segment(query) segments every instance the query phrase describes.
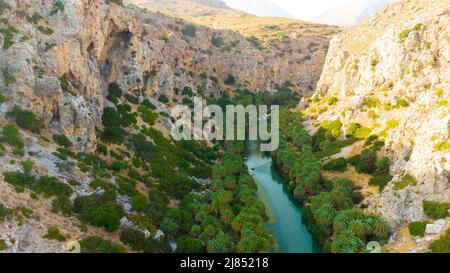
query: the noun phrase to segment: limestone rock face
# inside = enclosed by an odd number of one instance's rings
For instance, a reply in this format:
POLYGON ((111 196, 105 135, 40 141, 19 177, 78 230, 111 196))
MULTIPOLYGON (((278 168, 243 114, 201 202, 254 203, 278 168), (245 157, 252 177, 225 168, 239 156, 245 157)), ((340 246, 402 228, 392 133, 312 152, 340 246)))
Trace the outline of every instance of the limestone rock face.
POLYGON ((445 227, 446 227, 446 222, 444 219, 440 219, 433 224, 428 224, 426 227, 426 231, 424 231, 428 234, 438 234, 443 232, 445 227))
POLYGON ((450 108, 448 100, 450 96, 450 42, 450 13, 448 1, 407 0, 389 5, 378 14, 360 25, 351 29, 332 40, 325 67, 314 96, 316 101, 334 97, 338 100, 336 104, 321 111, 317 115, 318 121, 339 119, 346 126, 354 121, 373 129, 374 134, 385 134, 386 143, 382 152, 392 160, 391 173, 394 177, 393 181, 379 194, 367 200, 368 211, 383 214, 396 229, 404 222, 420 221, 426 219, 422 207, 422 201, 427 200, 442 202, 450 202, 450 152, 449 148, 450 126, 450 108), (411 175, 417 182, 400 189, 394 185, 407 174, 411 175))
POLYGON ((175 97, 175 90, 188 86, 208 96, 219 96, 223 90, 241 88, 256 92, 271 91, 286 84, 298 92, 306 94, 312 91, 319 77, 324 62, 328 38, 311 36, 293 41, 281 41, 268 48, 231 31, 213 30, 200 26, 196 26, 155 13, 147 12, 134 6, 125 8, 112 1, 108 4, 99 0, 63 0, 63 8, 58 8, 53 0, 34 1, 1 0, 6 5, 2 17, 9 18, 0 22, 0 28, 14 30, 11 39, 0 33, 0 40, 5 46, 0 52, 0 67, 4 75, 0 79, 0 91, 9 98, 11 103, 32 111, 44 119, 48 128, 66 135, 82 149, 94 150, 96 140, 95 127, 101 127, 100 117, 104 107, 108 84, 116 81, 124 91, 143 98, 158 98, 162 93, 170 98, 175 97), (219 42, 213 45, 213 38, 217 38, 219 42))

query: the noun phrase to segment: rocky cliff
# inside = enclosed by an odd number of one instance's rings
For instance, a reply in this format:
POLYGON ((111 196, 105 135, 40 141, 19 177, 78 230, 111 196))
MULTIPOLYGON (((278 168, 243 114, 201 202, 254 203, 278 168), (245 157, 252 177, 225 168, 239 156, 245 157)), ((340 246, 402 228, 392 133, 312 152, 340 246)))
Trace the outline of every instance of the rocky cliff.
MULTIPOLYGON (((450 202, 450 105, 448 99, 450 95, 450 42, 450 13, 448 1, 408 0, 389 5, 374 17, 340 35, 332 40, 325 66, 315 94, 311 100, 307 112, 318 122, 340 120, 344 128, 355 122, 372 130, 372 134, 383 136, 385 143, 382 153, 391 159, 390 173, 394 178, 383 191, 369 198, 366 202, 369 211, 380 213, 390 221, 396 232, 403 224, 427 219, 422 208, 422 201, 450 202), (405 176, 412 177, 411 182, 405 185, 400 183, 405 176)), ((402 240, 396 233, 391 240, 402 240)))
POLYGON ((87 148, 92 149, 95 139, 95 130, 105 102, 106 90, 109 83, 117 82, 124 91, 145 98, 157 98, 161 95, 175 98, 174 90, 188 86, 196 90, 200 89, 208 96, 218 96, 222 90, 244 88, 255 91, 271 91, 286 84, 298 92, 308 93, 314 88, 324 62, 328 39, 314 36, 307 36, 294 41, 284 40, 265 46, 256 39, 249 39, 231 31, 213 30, 149 12, 145 12, 136 7, 125 8, 111 1, 109 5, 103 1, 55 1, 51 0, 40 2, 2 0, 1 36, 3 48, 0 52, 0 64, 3 74, 0 80, 0 88, 10 101, 43 117, 48 127, 66 134, 75 142, 88 143, 87 148))

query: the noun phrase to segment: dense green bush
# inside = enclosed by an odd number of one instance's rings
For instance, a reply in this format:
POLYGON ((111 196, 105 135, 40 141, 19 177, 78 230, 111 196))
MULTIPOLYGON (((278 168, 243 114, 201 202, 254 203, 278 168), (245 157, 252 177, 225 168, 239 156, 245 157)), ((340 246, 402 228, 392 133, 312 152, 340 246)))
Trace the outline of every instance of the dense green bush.
POLYGON ((202 241, 198 239, 190 237, 185 235, 178 238, 177 243, 177 252, 180 253, 200 253, 204 252, 204 248, 202 245, 202 241))
POLYGON ((0 221, 2 221, 11 214, 11 211, 2 204, 0 204, 0 221))
POLYGON ((151 110, 155 110, 157 109, 156 106, 155 106, 147 99, 145 99, 142 104, 144 106, 151 110))
POLYGON ((423 209, 426 215, 431 218, 436 220, 440 219, 444 219, 447 217, 449 217, 450 203, 442 203, 430 201, 423 201, 423 209))
POLYGON ((415 178, 409 174, 405 174, 403 178, 395 183, 394 190, 401 190, 411 185, 412 186, 416 186, 417 184, 417 182, 415 178))
POLYGON ((326 171, 332 171, 343 172, 347 171, 347 161, 346 159, 341 157, 341 158, 334 159, 326 163, 322 168, 326 171))
POLYGON ((19 133, 19 129, 13 125, 9 124, 8 124, 3 127, 3 130, 0 136, 0 143, 2 142, 6 143, 14 148, 14 154, 21 155, 25 154, 24 153, 23 148, 24 150, 24 143, 19 133))
POLYGON ((106 182, 97 180, 92 183, 96 186, 104 188, 106 193, 100 196, 96 194, 88 196, 82 196, 75 199, 74 206, 74 211, 79 214, 80 220, 90 223, 95 226, 101 227, 105 227, 106 230, 112 232, 116 230, 120 224, 120 220, 123 214, 123 212, 121 208, 115 205, 116 197, 116 192, 114 186, 106 182))
POLYGON ((381 193, 382 190, 383 191, 386 186, 393 178, 389 173, 390 169, 390 162, 389 158, 385 157, 384 157, 377 163, 377 167, 373 177, 369 180, 369 185, 378 186, 381 193))
POLYGON ((65 196, 61 196, 56 198, 52 201, 52 211, 56 213, 61 213, 68 217, 70 217, 72 214, 74 210, 73 204, 69 198, 70 197, 65 196))
POLYGON ((445 234, 441 236, 438 240, 435 241, 430 244, 430 249, 432 253, 450 253, 450 229, 448 229, 445 234))
POLYGON ((187 86, 183 88, 182 95, 185 96, 192 97, 194 94, 193 89, 187 86))
POLYGON ((113 82, 114 83, 109 84, 108 88, 108 92, 110 96, 118 98, 121 98, 123 93, 121 89, 117 83, 113 82))
POLYGON ((53 135, 53 140, 60 146, 62 146, 68 148, 72 146, 73 145, 71 141, 64 135, 53 135))
POLYGON ((214 46, 219 48, 223 46, 224 44, 225 46, 225 43, 222 37, 218 36, 216 36, 212 38, 212 43, 214 46))
POLYGON ((47 234, 43 237, 50 240, 54 240, 62 242, 66 241, 66 240, 65 236, 61 234, 59 228, 55 227, 52 227, 48 228, 47 234))
POLYGON ((423 237, 425 233, 426 227, 429 222, 413 222, 408 224, 408 228, 411 235, 423 237))
POLYGON ((28 188, 38 194, 42 194, 46 197, 56 196, 57 197, 67 197, 71 195, 72 191, 71 187, 65 184, 60 182, 57 178, 46 176, 34 177, 31 173, 31 167, 29 163, 24 161, 23 166, 23 172, 4 172, 4 181, 16 187, 28 188))
POLYGON ((106 231, 112 232, 116 230, 119 226, 120 224, 121 213, 121 209, 120 211, 117 206, 110 204, 103 204, 93 209, 91 213, 92 220, 92 224, 96 226, 100 226, 105 227, 106 231))
POLYGON ((125 247, 121 245, 113 243, 107 240, 103 239, 99 237, 92 236, 80 241, 81 251, 83 253, 125 253, 126 251, 125 247))
POLYGON ((355 166, 357 172, 360 173, 373 174, 376 170, 377 157, 376 152, 370 149, 366 149, 359 155, 353 157, 348 160, 348 161, 351 165, 355 166))
POLYGON ((169 98, 165 95, 163 94, 159 96, 159 101, 162 103, 167 104, 169 102, 169 98))
POLYGON ((22 109, 16 106, 13 110, 7 112, 6 117, 15 121, 19 127, 20 127, 25 130, 28 130, 35 133, 40 133, 44 128, 44 124, 43 120, 38 118, 31 112, 26 110, 22 110, 22 109))
POLYGON ((158 120, 158 115, 148 108, 142 105, 138 107, 138 111, 143 121, 151 126, 155 125, 157 118, 158 120))
POLYGON ((145 238, 145 236, 142 232, 132 229, 128 228, 123 231, 120 236, 120 240, 125 244, 131 247, 135 251, 147 253, 159 253, 168 251, 165 240, 159 240, 161 241, 154 240, 150 237, 151 238, 145 238))
POLYGON ((128 168, 128 164, 127 164, 123 162, 116 161, 112 163, 109 167, 109 169, 113 170, 114 171, 119 172, 128 168))
POLYGON ((109 143, 111 143, 120 144, 124 142, 126 135, 126 131, 123 129, 119 127, 108 127, 104 129, 104 130, 101 134, 101 139, 106 142, 109 143))
POLYGON ((124 99, 128 99, 126 100, 133 104, 139 104, 139 98, 130 94, 126 93, 124 97, 126 98, 124 99))
POLYGON ((197 28, 195 25, 191 24, 187 24, 182 30, 182 34, 193 38, 194 37, 196 36, 197 28))
POLYGON ((236 80, 234 76, 230 74, 229 74, 227 78, 224 81, 225 84, 228 85, 234 85, 236 82, 236 80))

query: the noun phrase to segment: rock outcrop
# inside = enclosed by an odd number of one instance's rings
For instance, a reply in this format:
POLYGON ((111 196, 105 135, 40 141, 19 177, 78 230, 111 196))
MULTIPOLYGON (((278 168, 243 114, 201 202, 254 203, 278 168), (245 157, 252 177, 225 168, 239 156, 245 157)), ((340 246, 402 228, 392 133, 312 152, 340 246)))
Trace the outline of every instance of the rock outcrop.
POLYGON ((448 1, 408 0, 389 5, 376 15, 360 25, 350 29, 332 40, 325 67, 310 107, 317 110, 312 114, 319 122, 339 119, 346 127, 351 123, 356 122, 373 129, 374 134, 385 135, 385 146, 382 152, 392 160, 390 172, 395 177, 383 191, 366 201, 369 211, 382 214, 390 221, 396 231, 402 223, 425 220, 425 216, 422 207, 422 201, 450 202, 450 105, 448 99, 450 95, 450 42, 450 12, 448 1), (413 176, 414 183, 399 188, 394 185, 406 175, 413 176))
POLYGON ((14 104, 30 110, 44 118, 47 127, 66 135, 81 148, 92 150, 95 145, 95 127, 100 125, 99 121, 105 102, 108 84, 116 81, 124 91, 145 98, 157 98, 161 95, 176 98, 174 90, 188 86, 208 96, 219 96, 223 90, 245 88, 255 92, 270 91, 287 84, 296 91, 307 94, 315 87, 324 62, 328 38, 309 36, 294 41, 286 40, 275 44, 271 47, 265 47, 256 40, 250 40, 234 32, 225 30, 213 30, 200 26, 196 26, 158 14, 144 11, 134 6, 125 8, 112 1, 108 4, 101 0, 29 1, 1 0, 2 14, 0 41, 4 48, 0 52, 0 65, 3 75, 0 79, 0 91, 14 104))

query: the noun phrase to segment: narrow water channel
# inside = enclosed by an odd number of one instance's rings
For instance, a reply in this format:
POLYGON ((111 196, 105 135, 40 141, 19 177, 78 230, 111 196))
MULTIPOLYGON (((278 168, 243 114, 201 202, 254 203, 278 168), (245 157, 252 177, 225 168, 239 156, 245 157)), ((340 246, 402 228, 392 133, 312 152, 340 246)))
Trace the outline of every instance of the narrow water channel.
POLYGON ((280 174, 272 167, 272 160, 270 156, 267 156, 262 153, 257 142, 249 142, 247 145, 247 156, 246 163, 249 169, 250 174, 254 177, 258 185, 258 197, 265 203, 270 220, 268 224, 275 236, 280 247, 280 252, 285 253, 316 253, 321 252, 321 248, 319 244, 309 232, 303 219, 300 207, 292 195, 287 189, 280 174))

